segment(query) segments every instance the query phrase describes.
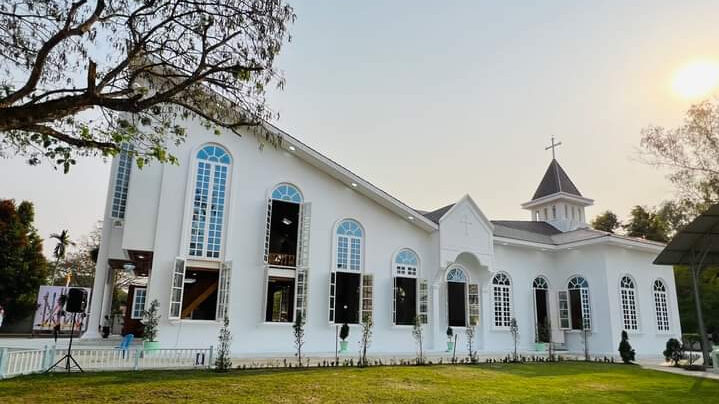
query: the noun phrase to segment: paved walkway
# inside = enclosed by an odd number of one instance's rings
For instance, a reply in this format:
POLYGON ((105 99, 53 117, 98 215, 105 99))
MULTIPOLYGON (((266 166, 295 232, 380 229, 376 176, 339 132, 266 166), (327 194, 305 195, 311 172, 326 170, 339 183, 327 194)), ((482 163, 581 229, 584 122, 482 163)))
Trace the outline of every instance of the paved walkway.
POLYGON ((640 364, 642 368, 660 371, 670 373, 687 376, 717 380, 719 380, 719 372, 712 371, 712 369, 705 371, 691 371, 685 370, 681 368, 666 365, 646 364, 640 364))

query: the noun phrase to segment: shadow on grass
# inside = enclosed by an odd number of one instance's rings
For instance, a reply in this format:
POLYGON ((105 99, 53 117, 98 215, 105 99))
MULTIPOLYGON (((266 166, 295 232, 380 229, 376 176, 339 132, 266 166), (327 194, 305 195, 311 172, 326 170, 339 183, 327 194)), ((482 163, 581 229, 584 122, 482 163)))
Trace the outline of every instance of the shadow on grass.
POLYGON ((589 362, 556 362, 552 363, 520 363, 506 364, 502 363, 498 364, 480 364, 482 368, 502 373, 506 373, 518 376, 527 377, 569 376, 574 375, 604 373, 609 373, 624 370, 637 370, 641 368, 637 367, 630 367, 625 365, 589 362))

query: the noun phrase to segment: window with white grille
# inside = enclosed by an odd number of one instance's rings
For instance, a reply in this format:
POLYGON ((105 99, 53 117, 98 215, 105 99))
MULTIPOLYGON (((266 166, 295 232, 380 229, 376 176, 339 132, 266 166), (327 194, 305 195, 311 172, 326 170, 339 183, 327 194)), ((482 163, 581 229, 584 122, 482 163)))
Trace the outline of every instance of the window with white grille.
POLYGON ((498 328, 506 328, 510 326, 512 317, 511 296, 511 283, 507 274, 499 272, 492 278, 492 284, 494 307, 494 326, 498 328))
POLYGON ((620 288, 621 304, 624 328, 626 330, 634 331, 638 330, 638 316, 636 304, 636 294, 634 280, 628 276, 623 276, 620 281, 620 288))
POLYGON ((662 280, 656 279, 653 286, 653 291, 655 304, 656 318, 657 330, 661 332, 666 332, 670 330, 666 286, 662 280))

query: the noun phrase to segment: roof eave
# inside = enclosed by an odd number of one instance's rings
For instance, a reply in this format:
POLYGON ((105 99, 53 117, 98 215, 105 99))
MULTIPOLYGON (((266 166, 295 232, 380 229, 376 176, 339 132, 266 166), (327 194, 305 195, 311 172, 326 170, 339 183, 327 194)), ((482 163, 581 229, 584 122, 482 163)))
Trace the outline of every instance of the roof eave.
POLYGON ((553 201, 562 199, 566 199, 584 206, 589 206, 593 205, 594 201, 593 199, 587 198, 564 192, 559 192, 539 198, 523 203, 520 206, 524 209, 530 209, 537 206, 553 201))

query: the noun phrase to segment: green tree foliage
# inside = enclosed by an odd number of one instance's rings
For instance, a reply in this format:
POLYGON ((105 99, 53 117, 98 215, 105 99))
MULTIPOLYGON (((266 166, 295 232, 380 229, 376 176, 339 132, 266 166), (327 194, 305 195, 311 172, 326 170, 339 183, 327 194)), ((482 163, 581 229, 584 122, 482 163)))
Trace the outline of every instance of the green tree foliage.
POLYGON ((635 350, 631 346, 628 335, 626 331, 622 331, 621 336, 621 341, 618 348, 622 361, 626 364, 632 363, 635 359, 635 350))
POLYGON ((52 233, 49 238, 56 240, 56 245, 53 251, 53 257, 55 258, 55 262, 53 266, 53 270, 51 279, 50 283, 54 285, 55 283, 57 271, 61 260, 65 259, 68 246, 75 245, 75 244, 70 238, 68 230, 64 229, 59 233, 52 233))
POLYGON ((48 276, 48 264, 42 253, 42 241, 33 226, 34 218, 34 209, 32 203, 24 201, 17 206, 13 200, 0 200, 0 303, 4 308, 7 321, 22 319, 34 310, 36 303, 36 296, 40 285, 44 284, 48 276))
POLYGON ((609 210, 608 210, 596 216, 594 220, 592 220, 591 224, 592 228, 597 230, 604 231, 612 233, 622 225, 615 213, 609 210))
POLYGON ((669 241, 670 226, 662 215, 658 212, 652 209, 648 209, 637 204, 632 210, 628 222, 622 226, 625 231, 627 236, 643 238, 649 240, 663 242, 669 241))
POLYGON ((682 347, 680 341, 674 338, 670 338, 666 344, 666 348, 663 352, 665 359, 672 362, 673 366, 678 366, 679 361, 682 359, 682 347))
POLYGON ((143 311, 142 320, 144 327, 143 333, 145 341, 156 341, 158 330, 160 317, 159 310, 160 305, 158 300, 154 299, 146 310, 143 311))
MULTIPOLYGON (((701 301, 706 329, 708 333, 719 336, 719 268, 713 267, 711 268, 705 268, 701 273, 699 281, 701 301)), ((675 267, 674 270, 676 289, 682 329, 685 333, 697 332, 698 326, 694 299, 691 270, 686 267, 675 267)), ((719 343, 719 339, 715 339, 715 344, 719 343)))
MULTIPOLYGON (((94 276, 97 257, 97 252, 99 248, 101 235, 100 228, 93 231, 87 238, 81 241, 73 243, 77 248, 73 249, 67 251, 63 259, 59 261, 55 283, 59 285, 65 285, 69 275, 70 279, 70 286, 92 288, 94 283, 94 276)), ((125 284, 121 284, 120 287, 125 287, 125 284)), ((124 278, 119 280, 124 281, 124 278)))
POLYGON ((292 327, 293 331, 294 342, 296 350, 296 355, 299 367, 302 367, 302 348, 305 343, 305 321, 303 317, 301 312, 298 312, 295 317, 296 317, 292 327))
POLYGON ((275 66, 275 60, 285 42, 289 40, 288 27, 295 19, 294 10, 282 0, 156 0, 152 1, 64 0, 4 0, 0 5, 0 149, 7 147, 14 153, 26 156, 32 165, 46 159, 68 171, 79 155, 116 155, 124 142, 135 145, 132 154, 139 166, 149 161, 177 162, 169 150, 186 138, 185 119, 197 119, 217 133, 221 127, 239 134, 242 127, 253 126, 257 135, 272 142, 279 140, 273 131, 265 130, 261 123, 272 116, 266 105, 266 88, 271 85, 284 86, 284 81, 275 66))

